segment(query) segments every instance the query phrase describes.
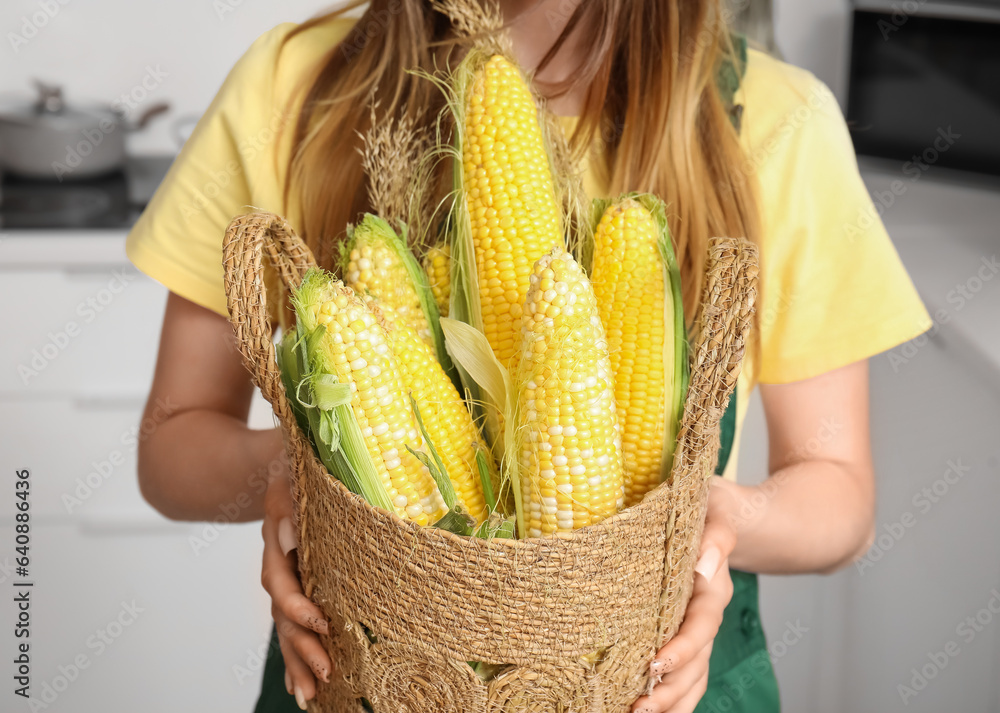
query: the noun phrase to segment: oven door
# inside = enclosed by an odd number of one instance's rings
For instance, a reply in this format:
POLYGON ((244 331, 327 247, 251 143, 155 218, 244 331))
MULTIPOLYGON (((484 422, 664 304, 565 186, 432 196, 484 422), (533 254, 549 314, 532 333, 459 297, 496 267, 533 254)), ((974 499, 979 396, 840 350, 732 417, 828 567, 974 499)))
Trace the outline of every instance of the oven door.
POLYGON ((857 153, 897 160, 916 178, 932 165, 1000 175, 1000 2, 973 7, 914 1, 859 6, 853 13, 848 114, 857 153))

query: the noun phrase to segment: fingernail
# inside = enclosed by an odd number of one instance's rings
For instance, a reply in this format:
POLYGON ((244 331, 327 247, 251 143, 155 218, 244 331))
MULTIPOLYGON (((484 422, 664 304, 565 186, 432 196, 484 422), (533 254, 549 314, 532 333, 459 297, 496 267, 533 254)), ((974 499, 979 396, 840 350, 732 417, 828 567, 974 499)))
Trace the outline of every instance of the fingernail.
POLYGON ((297 548, 297 535, 293 524, 290 518, 286 517, 280 520, 278 526, 278 541, 284 555, 288 555, 289 552, 297 548))
POLYGON ((329 673, 325 667, 317 663, 313 663, 312 667, 316 677, 326 683, 329 683, 329 673))
POLYGON ((702 555, 698 561, 695 568, 695 572, 702 575, 709 583, 718 571, 721 560, 721 553, 716 547, 709 547, 702 555))
POLYGON ((307 620, 307 626, 315 632, 324 635, 329 635, 329 626, 327 621, 310 616, 307 620))
POLYGON ((294 694, 298 707, 302 710, 307 710, 306 701, 304 694, 299 686, 295 686, 294 690, 294 694))
POLYGON ((293 695, 293 690, 292 683, 290 675, 286 669, 284 676, 285 683, 286 689, 289 695, 293 695))
POLYGON ((669 657, 664 660, 654 660, 650 665, 650 675, 653 677, 660 677, 670 672, 674 666, 674 661, 672 657, 669 657))

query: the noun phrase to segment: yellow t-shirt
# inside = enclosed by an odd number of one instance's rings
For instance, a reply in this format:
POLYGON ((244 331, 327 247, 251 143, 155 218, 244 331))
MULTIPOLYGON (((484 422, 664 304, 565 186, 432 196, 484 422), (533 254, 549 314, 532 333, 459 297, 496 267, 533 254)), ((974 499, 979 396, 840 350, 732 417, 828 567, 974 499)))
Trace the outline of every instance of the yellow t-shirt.
MULTIPOLYGON (((735 100, 744 106, 741 138, 747 155, 743 170, 759 179, 763 228, 761 241, 763 302, 760 306, 761 365, 757 376, 763 383, 787 383, 812 377, 885 351, 922 333, 932 325, 861 181, 846 125, 832 93, 811 74, 751 50, 745 76, 735 100)), ((295 25, 286 23, 260 37, 233 69, 127 240, 127 253, 136 266, 175 293, 226 316, 222 266, 222 238, 230 219, 250 208, 285 213, 282 194, 291 140, 290 129, 300 107, 292 99, 307 72, 347 35, 354 21, 346 18, 321 25, 282 42, 295 25)), ((737 439, 741 429, 752 384, 748 365, 738 383, 737 439)), ((584 180, 592 196, 606 193, 595 171, 584 180)), ((734 478, 736 457, 731 457, 725 476, 734 478)), ((296 227, 297 215, 285 215, 296 227)))

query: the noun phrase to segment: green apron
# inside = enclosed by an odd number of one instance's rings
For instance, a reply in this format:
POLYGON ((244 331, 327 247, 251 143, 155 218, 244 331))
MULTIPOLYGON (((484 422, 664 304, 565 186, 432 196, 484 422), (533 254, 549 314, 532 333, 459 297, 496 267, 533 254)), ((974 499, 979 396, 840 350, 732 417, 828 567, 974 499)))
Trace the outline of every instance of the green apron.
MULTIPOLYGON (((708 688, 694 713, 777 713, 780 709, 778 689, 759 615, 757 575, 734 570, 731 574, 734 592, 715 641, 710 661, 708 688)), ((264 670, 262 688, 254 713, 295 713, 299 710, 293 697, 287 693, 284 684, 284 665, 276 634, 273 629, 264 670)), ((736 34, 733 38, 738 64, 725 63, 719 70, 718 85, 734 125, 739 131, 743 108, 732 101, 746 67, 746 39, 736 34)), ((734 392, 722 420, 719 459, 716 474, 723 473, 731 453, 734 440, 736 420, 736 396, 734 392)))
MULTIPOLYGON (((696 708, 694 713, 777 713, 780 709, 778 689, 759 614, 757 575, 737 570, 730 570, 734 588, 732 600, 724 611, 724 618, 714 643, 710 660, 708 687, 704 696, 696 708)), ((735 434, 737 397, 734 391, 721 423, 721 444, 716 474, 721 475, 724 471, 731 453, 735 434)))

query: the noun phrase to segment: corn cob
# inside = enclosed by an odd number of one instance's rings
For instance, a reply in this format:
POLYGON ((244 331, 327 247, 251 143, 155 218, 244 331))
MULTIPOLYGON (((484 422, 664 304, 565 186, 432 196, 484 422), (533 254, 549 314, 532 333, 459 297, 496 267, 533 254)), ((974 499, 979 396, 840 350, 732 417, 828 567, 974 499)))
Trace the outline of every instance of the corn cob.
POLYGON ((399 320, 391 311, 376 304, 372 310, 384 314, 389 345, 398 362, 403 385, 417 405, 429 437, 440 456, 460 502, 479 523, 488 515, 476 460, 476 448, 482 446, 478 430, 462 398, 451 380, 435 357, 433 350, 417 336, 413 329, 399 320))
POLYGON ((432 247, 428 250, 424 258, 423 264, 432 293, 441 317, 447 317, 449 313, 449 304, 451 292, 450 276, 451 264, 451 253, 450 246, 446 244, 440 244, 432 247))
POLYGON ((467 296, 478 303, 478 316, 455 315, 482 330, 501 364, 514 369, 513 359, 519 354, 520 316, 534 262, 562 241, 560 213, 537 107, 525 80, 516 65, 500 54, 491 57, 473 51, 463 63, 470 75, 464 90, 461 129, 462 182, 468 215, 471 246, 462 245, 455 255, 476 285, 467 296))
POLYGON ((366 448, 391 503, 399 516, 423 525, 433 524, 444 515, 446 508, 430 474, 417 458, 407 451, 406 446, 419 450, 424 446, 402 384, 399 366, 388 344, 385 330, 373 313, 351 289, 322 270, 310 270, 293 296, 300 328, 310 335, 325 326, 311 355, 311 369, 334 376, 337 382, 350 385, 350 403, 364 438, 366 448))
MULTIPOLYGON (((418 290, 427 286, 416 284, 404 261, 404 252, 409 253, 405 243, 386 221, 371 214, 366 214, 360 223, 350 231, 343 255, 342 266, 346 284, 361 295, 370 294, 376 297, 380 304, 392 310, 398 319, 413 329, 427 344, 434 346, 431 328, 418 290)), ((422 270, 418 277, 425 280, 422 270)))
POLYGON ((519 387, 519 471, 526 536, 532 537, 576 529, 605 519, 621 509, 624 495, 620 430, 617 421, 610 360, 593 290, 582 269, 563 248, 557 246, 534 265, 522 318, 522 350, 517 382, 519 387))
POLYGON ((597 202, 591 277, 602 321, 606 331, 615 386, 615 394, 622 431, 625 483, 625 507, 635 505, 668 475, 682 403, 678 400, 686 365, 678 279, 671 271, 672 251, 661 202, 651 197, 625 196, 614 202, 597 202))

